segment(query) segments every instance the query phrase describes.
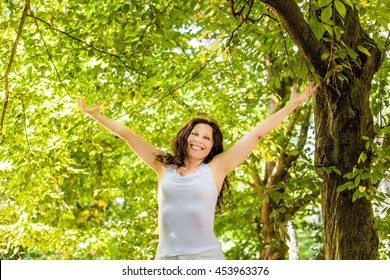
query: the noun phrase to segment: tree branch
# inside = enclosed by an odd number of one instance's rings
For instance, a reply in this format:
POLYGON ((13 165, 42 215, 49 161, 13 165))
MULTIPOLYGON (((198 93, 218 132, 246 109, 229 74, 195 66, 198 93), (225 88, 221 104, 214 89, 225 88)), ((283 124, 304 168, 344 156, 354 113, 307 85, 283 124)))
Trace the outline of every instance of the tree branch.
POLYGON ((247 21, 248 19, 252 21, 253 20, 249 19, 249 15, 253 6, 254 1, 252 0, 248 0, 238 12, 235 9, 234 4, 234 0, 231 0, 230 3, 230 9, 233 16, 236 17, 240 16, 241 20, 242 20, 240 24, 234 29, 226 45, 226 49, 229 46, 233 39, 234 35, 237 31, 243 24, 243 23, 247 21), (243 15, 244 10, 248 5, 249 7, 249 8, 246 14, 247 15, 243 15))
POLYGON ((326 53, 327 51, 325 47, 315 36, 309 25, 304 18, 295 0, 260 0, 264 3, 276 11, 279 16, 283 26, 297 46, 302 52, 305 58, 312 64, 320 76, 325 76, 327 68, 327 66, 321 58, 322 54, 326 53))
POLYGON ((236 10, 234 6, 234 2, 235 2, 234 0, 230 0, 230 8, 233 16, 236 16, 241 14, 245 8, 246 6, 246 4, 244 4, 240 11, 236 12, 236 10))
POLYGON ((4 100, 2 113, 0 123, 0 132, 2 136, 1 140, 0 145, 3 144, 5 139, 4 124, 6 112, 9 100, 9 77, 15 57, 17 49, 22 33, 26 17, 27 17, 28 10, 30 9, 30 0, 26 0, 25 6, 22 14, 16 38, 13 46, 8 64, 4 78, 5 82, 5 98, 4 100))
POLYGON ((61 77, 55 64, 52 56, 51 53, 50 53, 45 40, 44 41, 43 35, 39 26, 38 21, 37 23, 37 18, 33 15, 32 11, 30 11, 31 15, 28 16, 32 17, 36 25, 38 33, 39 33, 45 49, 54 68, 57 76, 59 80, 67 95, 72 98, 72 97, 67 90, 63 82, 61 77))
POLYGON ((231 34, 229 39, 226 45, 226 48, 230 45, 233 39, 234 35, 237 31, 243 24, 244 22, 242 21, 233 31, 231 34))
POLYGON ((147 107, 148 108, 154 106, 159 103, 163 100, 177 91, 181 88, 183 87, 192 80, 198 75, 199 75, 201 71, 205 68, 207 64, 204 64, 201 68, 196 71, 192 76, 183 83, 168 93, 152 104, 147 107))
POLYGON ((86 42, 70 34, 69 33, 54 27, 49 23, 38 17, 36 17, 32 14, 29 14, 29 16, 45 24, 51 29, 56 31, 80 43, 89 47, 96 51, 107 55, 113 57, 117 59, 127 68, 132 69, 127 64, 126 62, 122 60, 121 56, 113 54, 104 50, 102 50, 98 48, 93 45, 86 42))

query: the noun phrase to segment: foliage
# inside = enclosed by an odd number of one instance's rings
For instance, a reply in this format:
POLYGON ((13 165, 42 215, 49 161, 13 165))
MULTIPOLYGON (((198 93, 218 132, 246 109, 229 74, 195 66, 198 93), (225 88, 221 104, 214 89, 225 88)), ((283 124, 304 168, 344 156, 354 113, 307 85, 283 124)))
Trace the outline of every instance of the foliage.
MULTIPOLYGON (((7 0, 0 3, 0 25, 1 97, 5 100, 2 112, 4 119, 0 149, 0 247, 2 259, 153 259, 157 243, 157 178, 127 147, 122 141, 108 134, 91 120, 84 117, 75 104, 76 96, 84 96, 90 105, 96 98, 102 104, 105 114, 126 124, 157 147, 166 150, 179 127, 191 117, 205 112, 218 120, 224 132, 226 148, 267 115, 267 103, 270 98, 280 101, 274 91, 281 88, 281 77, 291 79, 300 84, 305 83, 310 69, 280 26, 275 14, 259 1, 254 1, 247 19, 233 17, 229 1, 149 1, 113 1, 37 0, 31 2, 12 64, 10 58, 17 36, 24 7, 28 1, 7 0), (267 63, 271 54, 273 59, 271 68, 267 63)), ((276 144, 285 131, 281 129, 262 142, 252 156, 233 174, 234 202, 216 217, 216 231, 229 259, 256 259, 265 245, 258 241, 260 205, 255 189, 245 182, 251 181, 251 172, 264 173, 264 160, 274 159, 280 150, 276 144)), ((282 202, 294 207, 302 196, 316 194, 309 206, 301 205, 295 222, 310 235, 317 227, 303 222, 318 203, 318 194, 321 184, 314 174, 312 154, 314 134, 307 141, 306 151, 290 172, 292 177, 284 186, 286 190, 282 202)), ((386 63, 373 82, 372 108, 382 129, 388 125, 389 75, 386 63)), ((362 6, 353 0, 344 2, 360 9, 363 22, 372 28, 374 37, 382 40, 389 13, 370 7, 377 1, 362 6)), ((376 168, 382 170, 379 176, 384 176, 388 170, 388 153, 379 146, 375 146, 376 168)), ((324 13, 319 23, 312 23, 317 33, 330 32, 330 16, 324 13)), ((270 191, 263 199, 281 200, 277 193, 270 191)), ((381 238, 387 239, 385 223, 381 223, 381 238)), ((297 1, 308 14, 307 1, 297 1)), ((342 12, 342 1, 335 1, 335 8, 342 12)), ((288 150, 294 151, 294 137, 288 150)), ((382 47, 386 49, 388 42, 382 41, 382 47)), ((330 1, 317 1, 323 6, 330 1)), ((237 4, 237 12, 245 1, 237 4)))

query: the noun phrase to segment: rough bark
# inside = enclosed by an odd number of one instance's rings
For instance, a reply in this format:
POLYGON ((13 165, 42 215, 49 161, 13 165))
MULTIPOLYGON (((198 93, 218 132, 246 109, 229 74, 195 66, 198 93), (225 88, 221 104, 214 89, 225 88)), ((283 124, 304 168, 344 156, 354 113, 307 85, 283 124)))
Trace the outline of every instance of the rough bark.
MULTIPOLYGON (((316 148, 315 163, 318 167, 325 168, 331 166, 335 166, 344 174, 352 172, 354 167, 358 167, 358 159, 365 146, 361 137, 366 136, 373 137, 373 123, 368 101, 369 89, 357 79, 359 84, 346 87, 342 91, 342 95, 338 96, 335 92, 328 87, 315 97, 316 148)), ((328 175, 324 172, 319 172, 324 182, 324 187, 322 191, 322 213, 324 228, 324 246, 326 259, 378 259, 378 237, 375 226, 371 202, 364 198, 352 202, 353 190, 337 192, 337 188, 346 182, 345 178, 333 172, 328 175)), ((361 182, 361 186, 368 186, 368 182, 361 182)), ((366 160, 366 165, 370 162, 366 160)))
MULTIPOLYGON (((351 65, 351 69, 342 68, 341 74, 348 79, 343 81, 336 76, 337 71, 328 80, 324 79, 313 101, 315 118, 316 134, 316 146, 315 163, 320 169, 333 166, 341 171, 341 176, 335 173, 318 172, 325 184, 322 190, 322 212, 324 228, 324 243, 325 259, 378 259, 378 236, 375 226, 371 202, 364 198, 352 202, 353 191, 349 190, 337 193, 337 188, 347 181, 342 175, 352 171, 356 167, 365 167, 358 165, 358 158, 364 150, 363 136, 374 137, 372 116, 369 103, 370 87, 373 76, 380 66, 382 54, 378 48, 361 27, 357 11, 347 7, 347 13, 343 22, 335 22, 345 31, 341 39, 345 45, 354 50, 359 55, 351 65), (357 50, 359 45, 367 48, 371 55, 367 56, 357 50)), ((332 53, 334 46, 330 40, 326 42, 317 40, 301 13, 295 1, 291 0, 265 0, 262 1, 274 9, 280 17, 283 26, 309 62, 314 66, 316 74, 324 78, 326 72, 339 63, 336 59, 328 61, 321 60, 321 53, 332 53)), ((363 181, 360 185, 368 187, 369 181, 363 181)), ((367 167, 371 163, 369 159, 364 163, 367 167)))

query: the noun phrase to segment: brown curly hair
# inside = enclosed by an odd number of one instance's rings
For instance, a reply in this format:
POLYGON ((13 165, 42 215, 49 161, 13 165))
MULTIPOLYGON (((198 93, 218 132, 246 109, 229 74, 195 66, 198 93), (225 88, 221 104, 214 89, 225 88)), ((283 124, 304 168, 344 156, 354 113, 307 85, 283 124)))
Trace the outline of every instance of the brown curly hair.
MULTIPOLYGON (((210 152, 204 160, 203 163, 209 163, 217 155, 224 151, 223 142, 223 135, 218 124, 214 119, 209 118, 203 117, 196 117, 190 120, 177 134, 173 140, 171 144, 173 155, 167 153, 163 153, 156 155, 156 161, 166 166, 170 165, 174 165, 178 167, 184 166, 185 160, 188 156, 188 151, 187 149, 188 145, 187 140, 194 127, 198 124, 207 124, 212 128, 213 132, 213 146, 210 152)), ((223 205, 228 204, 223 200, 226 193, 230 200, 231 193, 230 184, 227 176, 226 176, 223 183, 221 190, 218 196, 217 203, 217 210, 221 209, 223 205)))

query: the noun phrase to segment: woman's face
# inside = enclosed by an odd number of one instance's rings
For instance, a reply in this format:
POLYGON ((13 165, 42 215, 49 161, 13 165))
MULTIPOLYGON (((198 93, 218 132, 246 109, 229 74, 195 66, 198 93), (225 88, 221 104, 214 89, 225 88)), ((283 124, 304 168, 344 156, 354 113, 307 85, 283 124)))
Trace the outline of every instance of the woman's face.
POLYGON ((191 159, 203 159, 207 157, 211 150, 213 146, 213 130, 211 126, 207 124, 200 123, 196 124, 188 137, 187 141, 188 145, 188 154, 191 159))

